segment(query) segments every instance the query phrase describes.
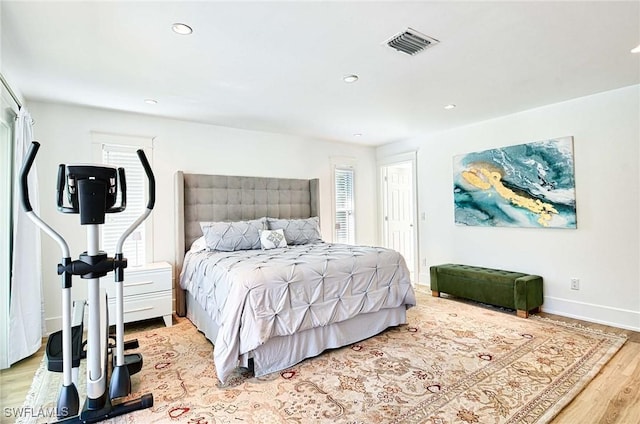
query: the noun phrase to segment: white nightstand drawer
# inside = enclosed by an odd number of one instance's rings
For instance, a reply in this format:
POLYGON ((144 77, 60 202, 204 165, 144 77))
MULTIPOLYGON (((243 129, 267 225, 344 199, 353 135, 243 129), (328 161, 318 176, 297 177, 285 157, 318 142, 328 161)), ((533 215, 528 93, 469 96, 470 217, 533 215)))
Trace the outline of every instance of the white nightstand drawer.
MULTIPOLYGON (((136 267, 125 268, 123 294, 124 316, 124 323, 162 316, 167 326, 172 326, 172 266, 165 262, 159 262, 136 267)), ((110 325, 115 324, 115 282, 105 282, 101 285, 108 293, 109 321, 110 325)))
MULTIPOLYGON (((172 315, 171 302, 167 302, 167 299, 171 299, 171 290, 167 291, 133 296, 127 296, 124 305, 124 322, 132 322, 161 316, 164 318, 172 315)), ((109 318, 109 325, 115 325, 115 298, 108 298, 109 318)))
MULTIPOLYGON (((165 266, 158 266, 158 264, 150 264, 146 266, 126 268, 124 272, 124 296, 134 295, 154 292, 166 290, 171 290, 172 275, 171 266, 167 263, 159 263, 165 266)), ((107 292, 109 298, 115 297, 115 282, 109 281, 103 285, 107 292)))

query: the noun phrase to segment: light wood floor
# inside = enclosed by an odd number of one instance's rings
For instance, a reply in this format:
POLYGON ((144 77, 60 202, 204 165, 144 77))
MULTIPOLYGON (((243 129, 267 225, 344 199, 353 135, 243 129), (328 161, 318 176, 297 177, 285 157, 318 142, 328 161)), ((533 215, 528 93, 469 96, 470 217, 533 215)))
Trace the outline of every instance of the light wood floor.
MULTIPOLYGON (((594 379, 551 423, 558 424, 640 424, 640 333, 571 319, 541 312, 540 315, 561 321, 579 323, 584 326, 627 335, 628 341, 606 365, 594 379)), ((35 371, 39 366, 44 353, 44 347, 34 355, 15 364, 9 369, 0 371, 0 423, 8 423, 5 412, 6 408, 20 408, 30 388, 35 371)), ((164 326, 162 319, 143 322, 126 328, 125 334, 147 328, 164 326)))
POLYGON ((551 423, 560 424, 640 424, 640 333, 571 319, 541 312, 540 316, 545 316, 555 320, 579 323, 587 327, 627 335, 628 340, 625 344, 589 384, 551 423))
POLYGON ((8 369, 0 371, 0 423, 9 423, 14 421, 14 414, 10 413, 7 408, 21 408, 31 385, 33 377, 41 362, 44 355, 46 340, 43 340, 43 345, 40 350, 31 356, 18 362, 8 369))

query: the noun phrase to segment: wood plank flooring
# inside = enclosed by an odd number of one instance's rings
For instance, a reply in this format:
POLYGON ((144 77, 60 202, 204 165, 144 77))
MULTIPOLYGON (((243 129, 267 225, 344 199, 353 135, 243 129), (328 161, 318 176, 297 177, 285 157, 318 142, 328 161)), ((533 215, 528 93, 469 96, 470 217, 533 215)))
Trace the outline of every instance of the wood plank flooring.
MULTIPOLYGON (((640 424, 640 333, 571 319, 541 312, 540 315, 561 321, 578 323, 584 326, 627 335, 629 339, 626 343, 589 384, 551 423, 556 424, 640 424)), ((0 423, 14 422, 5 416, 6 408, 20 408, 30 388, 33 377, 41 362, 44 351, 44 347, 35 354, 15 364, 9 369, 0 371, 0 423)), ((127 327, 125 332, 140 331, 140 325, 150 328, 164 326, 161 319, 144 322, 138 325, 127 327)))
POLYGON ((580 323, 585 326, 628 335, 628 340, 625 344, 589 384, 552 422, 558 424, 640 424, 640 333, 573 320, 548 314, 540 313, 555 319, 580 323))
POLYGON ((35 372, 40 365, 45 351, 46 339, 45 339, 41 348, 33 355, 18 362, 8 369, 0 371, 0 423, 12 423, 14 420, 14 414, 10 413, 8 408, 21 408, 30 388, 35 372))

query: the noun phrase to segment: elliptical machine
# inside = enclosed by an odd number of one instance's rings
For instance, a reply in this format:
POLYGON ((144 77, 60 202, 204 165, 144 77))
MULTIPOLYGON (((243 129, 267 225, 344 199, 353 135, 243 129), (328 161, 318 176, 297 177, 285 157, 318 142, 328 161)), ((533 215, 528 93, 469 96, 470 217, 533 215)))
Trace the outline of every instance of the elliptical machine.
POLYGON ((149 197, 146 209, 118 239, 114 259, 99 249, 99 226, 105 222, 105 214, 123 212, 126 207, 126 182, 124 169, 105 166, 83 165, 59 165, 57 184, 57 208, 61 213, 80 214, 80 224, 87 227, 87 250, 80 255, 78 260, 71 259, 68 245, 65 239, 34 213, 30 203, 27 180, 40 144, 33 141, 21 169, 20 181, 22 206, 31 220, 42 230, 57 242, 62 252, 62 262, 56 267, 62 282, 62 331, 50 336, 51 346, 47 345, 47 354, 50 369, 55 370, 62 362, 63 383, 59 393, 56 412, 60 423, 92 423, 153 406, 153 396, 150 392, 137 399, 119 403, 111 403, 115 399, 125 397, 131 393, 131 376, 142 368, 142 356, 138 354, 124 355, 124 349, 138 344, 124 342, 123 282, 127 259, 123 257, 122 248, 127 237, 150 215, 155 203, 155 178, 143 150, 136 151, 148 179, 149 197), (78 391, 74 379, 80 358, 86 354, 82 350, 82 321, 85 302, 76 302, 72 315, 71 291, 73 274, 88 280, 88 303, 89 309, 86 348, 87 370, 87 390, 85 403, 81 412, 78 391), (113 347, 109 345, 109 323, 106 291, 100 289, 100 279, 112 271, 115 275, 115 306, 116 320, 115 355, 112 360, 113 369, 109 380, 109 354, 113 347), (121 203, 115 206, 119 183, 121 203), (63 201, 65 187, 67 192, 68 204, 63 201), (107 379, 109 383, 109 389, 107 394, 107 379))

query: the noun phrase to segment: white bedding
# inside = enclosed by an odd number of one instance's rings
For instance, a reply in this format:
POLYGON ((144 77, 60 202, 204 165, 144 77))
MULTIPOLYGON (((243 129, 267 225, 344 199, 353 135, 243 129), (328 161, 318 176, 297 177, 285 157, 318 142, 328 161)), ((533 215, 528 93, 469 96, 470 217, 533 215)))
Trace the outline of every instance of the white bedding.
POLYGON ((415 297, 405 262, 399 253, 385 248, 319 243, 269 250, 246 250, 231 252, 223 252, 192 249, 186 255, 180 283, 207 313, 219 328, 215 343, 214 358, 219 379, 223 382, 238 364, 238 358, 278 336, 288 336, 308 329, 322 327, 348 320, 358 315, 404 306, 408 308, 415 305, 415 297))

